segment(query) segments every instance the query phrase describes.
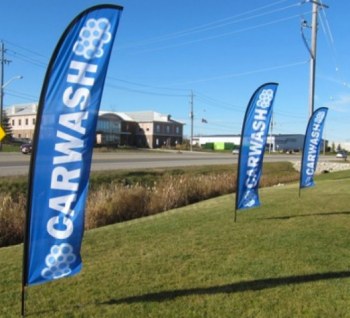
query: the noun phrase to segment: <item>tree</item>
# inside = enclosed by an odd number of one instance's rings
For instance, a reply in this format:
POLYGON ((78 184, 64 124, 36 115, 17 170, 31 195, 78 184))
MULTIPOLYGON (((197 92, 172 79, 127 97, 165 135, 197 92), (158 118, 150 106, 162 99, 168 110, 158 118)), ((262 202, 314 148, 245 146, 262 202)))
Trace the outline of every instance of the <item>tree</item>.
POLYGON ((12 139, 13 138, 12 133, 12 127, 10 123, 10 119, 7 115, 5 111, 3 111, 2 116, 2 121, 1 125, 6 134, 4 138, 2 140, 3 143, 9 143, 12 139))

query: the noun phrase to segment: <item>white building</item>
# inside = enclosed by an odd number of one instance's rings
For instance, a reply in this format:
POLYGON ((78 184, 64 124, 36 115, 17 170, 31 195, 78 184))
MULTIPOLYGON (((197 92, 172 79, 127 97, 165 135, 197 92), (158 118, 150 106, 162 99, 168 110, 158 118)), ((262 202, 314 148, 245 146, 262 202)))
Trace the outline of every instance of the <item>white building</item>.
POLYGON ((343 150, 350 151, 350 142, 334 142, 335 150, 337 151, 338 146, 339 147, 343 150))
POLYGON ((38 107, 38 103, 32 103, 30 104, 21 104, 12 106, 5 109, 6 115, 10 118, 10 122, 12 129, 12 137, 22 139, 24 138, 31 139, 32 141, 33 137, 35 128, 37 111, 38 107))

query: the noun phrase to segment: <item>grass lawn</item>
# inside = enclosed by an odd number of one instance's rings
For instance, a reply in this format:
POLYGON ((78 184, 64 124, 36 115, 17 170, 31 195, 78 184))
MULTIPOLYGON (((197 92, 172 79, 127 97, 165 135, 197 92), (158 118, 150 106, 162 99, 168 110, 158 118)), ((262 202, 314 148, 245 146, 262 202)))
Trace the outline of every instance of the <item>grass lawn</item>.
POLYGON ((2 147, 2 151, 5 152, 20 152, 20 146, 21 144, 10 145, 8 144, 3 144, 2 147))
MULTIPOLYGON (((227 195, 153 216, 97 229, 86 231, 82 248, 83 270, 77 275, 52 282, 27 288, 26 313, 28 317, 119 317, 123 318, 168 317, 230 317, 289 317, 350 317, 350 206, 349 201, 350 171, 322 175, 316 179, 316 187, 304 189, 299 197, 297 183, 260 189, 261 207, 238 212, 237 223, 233 223, 234 195, 227 195)), ((0 249, 0 317, 20 317, 21 300, 20 296, 22 255, 22 245, 0 249)))

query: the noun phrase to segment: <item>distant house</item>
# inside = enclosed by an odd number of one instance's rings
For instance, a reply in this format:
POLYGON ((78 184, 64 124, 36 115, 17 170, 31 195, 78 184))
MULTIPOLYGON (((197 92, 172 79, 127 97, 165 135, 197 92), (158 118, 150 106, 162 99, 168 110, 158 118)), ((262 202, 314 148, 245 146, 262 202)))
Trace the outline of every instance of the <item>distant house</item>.
MULTIPOLYGON (((171 115, 163 115, 154 111, 124 112, 116 112, 100 111, 97 124, 96 135, 96 143, 101 144, 113 144, 152 148, 158 148, 164 146, 174 146, 182 143, 183 137, 183 125, 185 124, 171 118, 171 115)), ((37 103, 28 104, 14 105, 5 109, 7 115, 10 119, 10 123, 12 127, 13 137, 33 139, 36 121, 38 105, 37 103)))
POLYGON ((159 113, 152 111, 142 111, 138 112, 125 112, 124 114, 128 116, 133 119, 133 121, 138 123, 138 128, 136 132, 136 145, 140 147, 158 148, 164 146, 175 146, 182 143, 183 137, 183 126, 184 124, 178 121, 171 118, 171 115, 163 115, 159 113))
POLYGON ((100 111, 98 120, 97 124, 96 135, 96 144, 106 144, 111 143, 125 146, 136 146, 135 136, 138 128, 138 123, 128 116, 123 113, 115 112, 100 111))
POLYGON ((21 104, 12 106, 5 109, 6 114, 9 118, 12 129, 12 133, 13 137, 21 139, 31 139, 33 138, 36 122, 36 118, 38 103, 32 103, 30 104, 21 104))

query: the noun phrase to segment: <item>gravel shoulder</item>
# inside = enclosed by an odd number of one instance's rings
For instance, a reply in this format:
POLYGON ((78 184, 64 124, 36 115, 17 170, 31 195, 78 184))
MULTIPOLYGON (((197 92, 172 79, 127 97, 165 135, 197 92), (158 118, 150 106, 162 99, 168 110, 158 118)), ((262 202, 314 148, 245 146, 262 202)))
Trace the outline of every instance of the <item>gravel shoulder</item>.
MULTIPOLYGON (((318 162, 315 174, 319 174, 325 172, 325 171, 330 172, 341 171, 346 170, 350 170, 350 162, 346 161, 342 161, 338 162, 318 162)), ((291 163, 293 163, 294 167, 297 171, 300 171, 301 165, 301 161, 295 161, 291 163)))

